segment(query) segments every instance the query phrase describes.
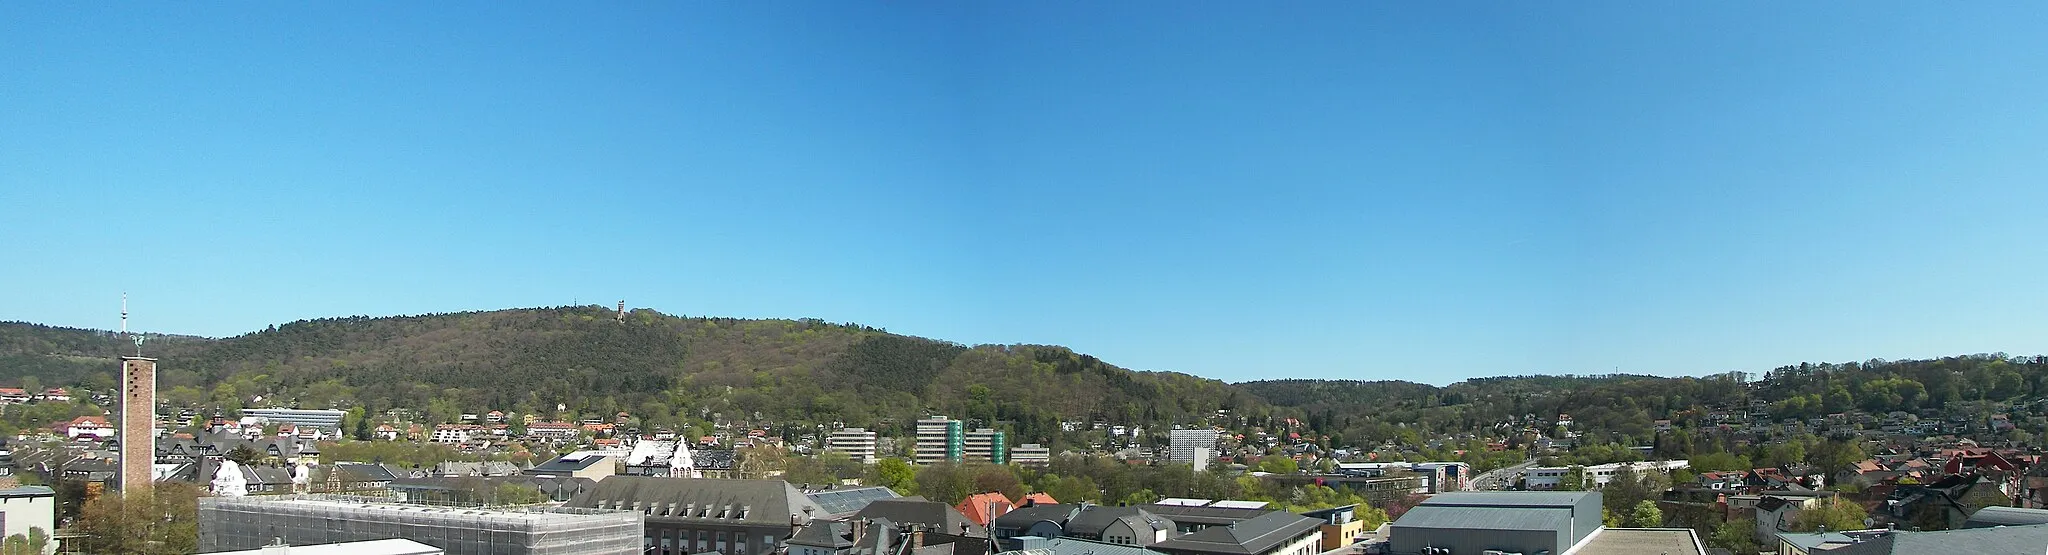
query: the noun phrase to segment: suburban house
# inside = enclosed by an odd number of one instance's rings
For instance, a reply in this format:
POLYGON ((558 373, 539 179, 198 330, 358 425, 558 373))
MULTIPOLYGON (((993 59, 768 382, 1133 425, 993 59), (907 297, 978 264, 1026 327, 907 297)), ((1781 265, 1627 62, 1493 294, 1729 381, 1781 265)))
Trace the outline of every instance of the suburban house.
POLYGON ((57 431, 72 439, 107 439, 115 436, 115 427, 108 423, 105 417, 98 416, 80 416, 68 422, 59 425, 57 431))

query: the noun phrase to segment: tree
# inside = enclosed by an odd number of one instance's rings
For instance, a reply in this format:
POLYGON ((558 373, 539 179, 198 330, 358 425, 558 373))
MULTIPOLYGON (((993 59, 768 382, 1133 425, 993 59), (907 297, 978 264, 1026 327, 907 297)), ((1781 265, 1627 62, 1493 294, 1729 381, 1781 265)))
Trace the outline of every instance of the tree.
POLYGON ((249 465, 258 460, 264 457, 263 453, 256 450, 248 444, 242 444, 229 451, 224 457, 241 465, 249 465))
POLYGON ((928 499, 951 505, 957 504, 973 493, 972 474, 959 464, 948 462, 920 466, 916 471, 917 492, 928 499))
POLYGON ((1644 500, 1635 504, 1629 516, 1628 523, 1630 527, 1647 528, 1662 527, 1664 523, 1662 511, 1658 507, 1655 501, 1644 500))
POLYGON ((1562 491, 1583 491, 1587 489, 1587 478, 1584 468, 1580 466, 1571 466, 1561 478, 1559 484, 1556 489, 1562 491))
POLYGON ((1794 517, 1788 528, 1795 532, 1812 532, 1824 527, 1829 530, 1834 531, 1862 529, 1866 527, 1865 521, 1868 515, 1861 505, 1835 496, 1818 507, 1801 511, 1794 517))
POLYGON ((81 535, 79 548, 82 552, 117 555, 167 555, 197 552, 196 498, 200 495, 199 486, 173 482, 162 482, 141 490, 118 495, 110 494, 102 495, 87 503, 81 513, 77 528, 81 535))
POLYGON ((1028 492, 1012 467, 1004 465, 978 464, 969 467, 973 474, 972 482, 975 492, 998 492, 1010 499, 1020 499, 1028 492))
POLYGON ((1289 457, 1282 455, 1269 455, 1259 459, 1258 466, 1261 471, 1277 474, 1292 474, 1299 471, 1299 463, 1289 457))
POLYGON ((1705 539, 1708 546, 1728 549, 1731 553, 1748 554, 1755 554, 1761 551, 1760 547, 1754 537, 1755 521, 1750 519, 1736 519, 1726 521, 1715 527, 1712 534, 1705 539))
POLYGON ((20 383, 23 390, 30 395, 38 395, 44 392, 43 384, 40 378, 32 376, 23 376, 20 383))
POLYGON ((518 483, 505 483, 498 486, 495 491, 496 503, 502 505, 519 505, 540 503, 548 501, 547 497, 534 486, 518 483))
POLYGON ((904 459, 891 457, 880 460, 873 468, 873 478, 868 483, 872 485, 877 485, 887 487, 901 495, 914 495, 917 491, 916 472, 904 459))

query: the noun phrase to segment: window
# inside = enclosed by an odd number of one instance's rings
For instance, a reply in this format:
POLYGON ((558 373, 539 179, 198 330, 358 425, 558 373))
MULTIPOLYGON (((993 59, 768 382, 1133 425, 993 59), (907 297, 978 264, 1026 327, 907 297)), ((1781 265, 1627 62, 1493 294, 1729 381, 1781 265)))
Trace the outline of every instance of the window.
POLYGON ((718 531, 716 534, 715 550, 721 553, 729 553, 728 548, 728 533, 724 531, 718 531))

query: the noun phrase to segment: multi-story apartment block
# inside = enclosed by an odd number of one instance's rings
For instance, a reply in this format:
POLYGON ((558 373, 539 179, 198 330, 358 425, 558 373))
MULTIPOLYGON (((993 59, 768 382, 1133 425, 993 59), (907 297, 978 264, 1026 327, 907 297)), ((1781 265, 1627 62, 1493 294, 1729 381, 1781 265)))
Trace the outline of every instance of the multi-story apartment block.
POLYGON ((1050 460, 1050 449, 1039 444, 1032 443, 1019 445, 1011 450, 1011 462, 1024 466, 1041 467, 1048 465, 1050 460))
POLYGON ((919 464, 933 464, 944 461, 958 462, 962 460, 965 450, 964 423, 939 414, 916 422, 915 462, 919 464))
POLYGON ((1209 460, 1213 458, 1213 453, 1218 443, 1219 434, 1214 428, 1198 428, 1194 429, 1175 429, 1170 431, 1169 438, 1170 443, 1168 457, 1169 462, 1190 464, 1198 471, 1205 470, 1209 460))
POLYGON ((845 428, 832 432, 825 440, 825 450, 846 453, 854 460, 869 464, 876 462, 877 444, 877 433, 863 428, 845 428))
POLYGON ((963 455, 966 460, 976 462, 990 462, 996 464, 1007 464, 1009 451, 1004 432, 984 428, 965 433, 963 440, 963 455))

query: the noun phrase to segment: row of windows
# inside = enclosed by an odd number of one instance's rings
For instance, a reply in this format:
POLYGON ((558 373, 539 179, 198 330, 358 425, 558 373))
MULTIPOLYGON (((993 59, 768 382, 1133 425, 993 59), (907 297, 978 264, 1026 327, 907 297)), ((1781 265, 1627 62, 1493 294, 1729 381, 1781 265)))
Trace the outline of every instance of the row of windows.
POLYGON ((645 547, 652 553, 659 555, 686 555, 715 552, 727 555, 751 555, 773 552, 777 538, 771 535, 763 535, 752 545, 755 549, 750 551, 749 535, 745 532, 714 531, 664 528, 659 530, 650 530, 644 539, 645 547))

